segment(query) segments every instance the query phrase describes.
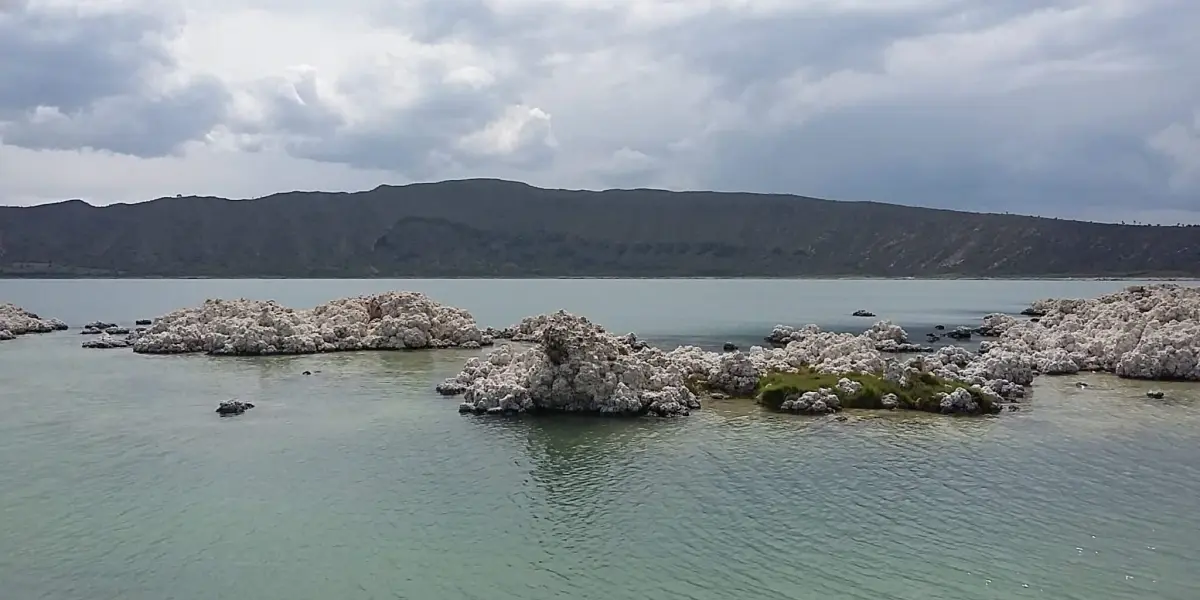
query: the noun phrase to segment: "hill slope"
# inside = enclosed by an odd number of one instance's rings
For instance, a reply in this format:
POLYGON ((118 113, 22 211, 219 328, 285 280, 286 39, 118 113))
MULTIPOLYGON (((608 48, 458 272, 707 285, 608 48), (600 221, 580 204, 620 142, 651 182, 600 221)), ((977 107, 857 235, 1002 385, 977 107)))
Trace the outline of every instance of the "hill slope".
POLYGON ((793 196, 648 190, 575 191, 542 189, 501 180, 466 180, 373 189, 358 193, 291 192, 253 200, 230 200, 206 197, 165 198, 137 204, 94 207, 78 200, 33 207, 0 207, 0 276, 210 276, 355 277, 378 276, 965 276, 1200 276, 1200 227, 1156 227, 1101 224, 1021 216, 968 213, 865 202, 840 202, 793 196))

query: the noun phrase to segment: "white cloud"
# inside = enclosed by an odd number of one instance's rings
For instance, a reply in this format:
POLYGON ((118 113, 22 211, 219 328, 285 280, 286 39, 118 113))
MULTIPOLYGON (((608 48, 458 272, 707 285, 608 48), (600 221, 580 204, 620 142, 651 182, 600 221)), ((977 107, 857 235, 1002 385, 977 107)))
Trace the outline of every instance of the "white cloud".
POLYGON ((511 177, 546 186, 744 189, 1070 216, 1130 213, 1189 214, 1185 194, 1200 182, 1200 131, 1186 120, 1200 102, 1200 68, 1188 59, 1200 50, 1189 24, 1200 20, 1200 3, 1187 0, 711 0, 253 0, 0 0, 0 157, 0 203, 29 203, 81 197, 100 203, 197 193, 244 197, 294 189, 368 189, 380 184, 470 176, 511 177))

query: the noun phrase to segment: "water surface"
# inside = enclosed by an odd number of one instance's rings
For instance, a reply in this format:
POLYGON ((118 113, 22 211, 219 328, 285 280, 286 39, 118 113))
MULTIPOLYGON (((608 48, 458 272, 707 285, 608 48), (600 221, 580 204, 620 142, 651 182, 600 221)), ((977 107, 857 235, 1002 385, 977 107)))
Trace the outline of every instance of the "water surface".
MULTIPOLYGON (((765 413, 752 404, 723 400, 682 419, 492 418, 456 414, 455 403, 431 391, 476 351, 369 353, 267 358, 155 357, 78 348, 82 336, 68 332, 0 342, 0 519, 0 580, 6 599, 326 599, 330 598, 631 599, 1188 599, 1200 598, 1197 500, 1200 496, 1200 390, 1188 384, 1168 384, 1166 400, 1145 399, 1147 385, 1098 375, 1040 380, 1022 412, 975 420, 892 414, 847 422, 765 413), (237 418, 217 418, 215 402, 235 395, 259 406, 237 418)), ((272 297, 294 307, 381 289, 416 289, 470 310, 485 324, 505 325, 525 315, 563 308, 660 340, 715 345, 726 339, 758 339, 776 322, 852 328, 870 325, 845 314, 862 307, 912 327, 973 322, 984 312, 1018 310, 1038 296, 1089 296, 1120 288, 1120 282, 838 281, 251 281, 0 281, 0 298, 77 325, 95 318, 128 322, 216 296, 272 297)))

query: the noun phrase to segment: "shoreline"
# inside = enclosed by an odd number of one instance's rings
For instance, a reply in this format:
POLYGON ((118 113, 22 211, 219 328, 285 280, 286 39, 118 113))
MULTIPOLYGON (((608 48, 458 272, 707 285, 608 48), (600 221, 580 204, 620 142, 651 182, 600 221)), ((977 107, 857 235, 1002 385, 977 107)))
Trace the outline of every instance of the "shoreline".
POLYGON ((24 275, 0 273, 0 281, 9 280, 75 281, 84 280, 174 281, 180 280, 270 280, 325 281, 444 281, 467 280, 503 281, 588 280, 617 281, 650 281, 654 280, 673 281, 703 280, 720 281, 963 281, 1104 281, 1123 282, 1127 281, 1150 282, 1200 282, 1200 276, 1160 275, 1132 275, 1128 276, 1110 275, 1014 276, 997 277, 987 276, 873 276, 861 275, 827 276, 602 276, 386 276, 339 276, 317 277, 263 276, 148 276, 37 274, 24 275))

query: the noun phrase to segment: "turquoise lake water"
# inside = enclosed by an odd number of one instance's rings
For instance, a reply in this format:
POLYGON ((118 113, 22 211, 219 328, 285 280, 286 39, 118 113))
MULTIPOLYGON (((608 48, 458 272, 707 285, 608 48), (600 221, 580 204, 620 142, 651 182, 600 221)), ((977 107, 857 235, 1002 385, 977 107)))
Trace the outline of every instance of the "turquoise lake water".
MULTIPOLYGON (((81 349, 79 333, 64 332, 0 342, 0 597, 7 599, 552 599, 1080 599, 1200 599, 1200 385, 1167 384, 1165 401, 1145 398, 1150 385, 1099 375, 1039 379, 1023 411, 976 419, 894 414, 848 422, 767 413, 747 402, 715 401, 686 418, 629 420, 570 417, 492 418, 457 414, 456 401, 435 395, 433 386, 479 352, 462 350, 260 358, 166 357, 81 349), (235 395, 259 406, 236 419, 212 414, 217 402, 235 395)), ((1125 284, 1093 281, 732 281, 711 280, 369 281, 243 280, 0 280, 0 299, 78 325, 96 319, 131 322, 214 297, 272 298, 299 308, 342 296, 392 289, 412 289, 472 311, 483 325, 505 326, 526 315, 566 308, 620 331, 635 331, 658 343, 753 343, 779 322, 861 330, 871 323, 847 315, 863 307, 919 333, 936 324, 974 324, 985 312, 1018 310, 1042 296, 1095 296, 1125 284)))

